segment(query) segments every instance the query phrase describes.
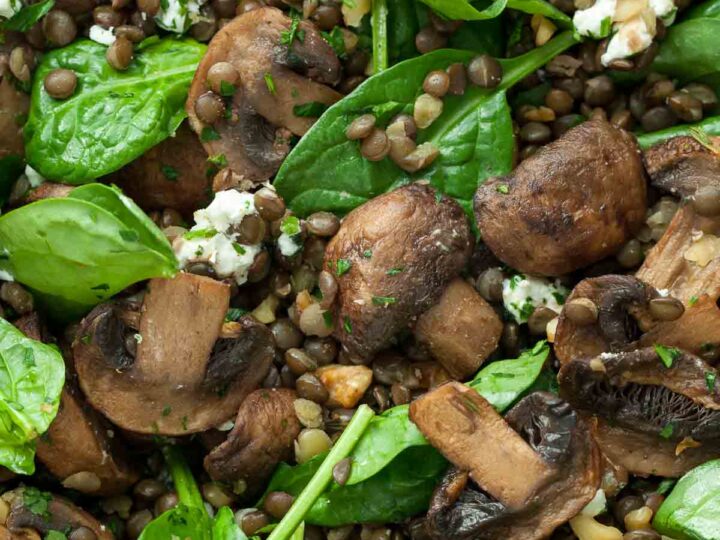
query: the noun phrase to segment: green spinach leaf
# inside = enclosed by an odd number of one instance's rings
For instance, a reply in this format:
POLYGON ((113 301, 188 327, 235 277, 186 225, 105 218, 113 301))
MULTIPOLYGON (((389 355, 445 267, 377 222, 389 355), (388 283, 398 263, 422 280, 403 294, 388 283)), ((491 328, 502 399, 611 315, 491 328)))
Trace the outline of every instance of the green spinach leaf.
POLYGON ((57 414, 60 397, 65 378, 65 365, 62 357, 57 348, 28 338, 10 323, 0 317, 0 464, 18 474, 33 474, 36 438, 46 431, 57 414))
POLYGON ((471 21, 495 18, 507 8, 531 14, 540 14, 561 22, 564 27, 571 28, 573 23, 568 16, 551 4, 543 0, 494 0, 484 9, 478 9, 468 0, 421 0, 436 12, 450 19, 471 21))
POLYGON ((700 3, 694 6, 685 13, 682 20, 687 20, 697 18, 716 18, 720 17, 720 0, 711 0, 706 2, 700 3))
POLYGON ((518 359, 495 361, 483 368, 473 380, 467 384, 478 392, 500 412, 504 412, 528 390, 538 378, 549 355, 549 347, 546 342, 540 342, 531 350, 523 352, 518 359))
POLYGON ((17 13, 9 19, 0 24, 0 30, 23 32, 28 30, 45 15, 51 10, 55 3, 55 0, 43 0, 37 3, 25 6, 17 13))
POLYGON ((387 4, 388 14, 387 18, 388 50, 391 66, 403 60, 418 56, 418 52, 415 45, 415 39, 420 27, 416 13, 415 4, 414 0, 392 0, 387 4))
POLYGON ((172 277, 177 269, 177 261, 166 239, 140 208, 117 190, 103 185, 77 187, 67 198, 47 199, 23 206, 0 217, 0 270, 7 272, 20 282, 30 287, 52 316, 64 320, 83 314, 95 305, 105 300, 131 284, 152 277, 172 277))
POLYGON ((678 78, 683 82, 687 82, 700 79, 720 73, 720 49, 706 44, 713 43, 720 31, 720 16, 716 14, 713 18, 707 17, 693 18, 671 26, 668 30, 667 36, 663 41, 653 65, 653 70, 678 78))
POLYGON ((389 67, 389 53, 388 48, 389 44, 388 33, 388 16, 389 14, 387 0, 372 0, 372 30, 373 52, 373 66, 375 74, 383 71, 389 67))
POLYGON ((14 183, 22 173, 24 168, 24 163, 22 157, 15 155, 8 155, 0 158, 0 207, 2 207, 10 194, 14 183))
POLYGON ((510 172, 514 149, 512 122, 504 91, 575 43, 572 34, 568 32, 558 36, 547 44, 519 57, 503 60, 504 79, 495 91, 469 86, 465 96, 445 97, 443 113, 430 127, 419 134, 418 143, 431 142, 442 153, 432 166, 413 176, 400 169, 388 158, 378 162, 370 162, 362 157, 357 142, 348 140, 344 133, 347 127, 356 117, 371 111, 383 122, 400 112, 411 112, 416 98, 422 91, 422 83, 427 73, 436 69, 444 69, 456 62, 468 63, 476 54, 468 51, 440 50, 399 64, 370 78, 351 94, 330 108, 300 141, 285 161, 275 180, 275 186, 296 213, 304 215, 321 210, 344 213, 373 197, 420 177, 428 179, 443 192, 457 199, 469 211, 476 186, 490 176, 510 172))
POLYGON ((720 136, 720 116, 712 116, 696 124, 688 125, 689 124, 675 126, 664 130, 648 133, 641 134, 637 136, 638 142, 642 149, 646 149, 662 141, 678 136, 687 136, 692 134, 692 129, 699 129, 709 135, 716 136, 720 136))
POLYGON ((681 478, 667 497, 657 512, 653 521, 653 527, 660 533, 679 540, 720 540, 720 460, 713 460, 700 465, 686 474, 681 478))
POLYGON ((116 170, 143 154, 147 150, 173 134, 186 115, 184 107, 188 89, 198 63, 207 47, 192 40, 147 38, 137 47, 135 58, 127 71, 115 71, 105 60, 106 46, 87 40, 79 40, 66 47, 51 51, 44 56, 35 73, 29 117, 25 127, 26 157, 31 166, 46 178, 72 184, 86 183, 116 170), (71 68, 78 76, 78 86, 74 95, 64 100, 55 100, 48 95, 43 85, 46 74, 57 68, 71 68))

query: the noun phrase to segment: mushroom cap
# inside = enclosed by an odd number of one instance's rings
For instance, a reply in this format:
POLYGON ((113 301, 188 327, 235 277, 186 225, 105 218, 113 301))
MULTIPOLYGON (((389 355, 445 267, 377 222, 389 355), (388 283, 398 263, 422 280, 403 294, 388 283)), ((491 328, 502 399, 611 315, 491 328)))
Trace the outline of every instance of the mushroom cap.
POLYGON ((644 222, 646 211, 646 182, 638 146, 632 135, 603 121, 588 121, 570 130, 559 139, 543 147, 531 157, 525 160, 509 175, 489 180, 478 188, 474 202, 475 216, 484 241, 501 261, 522 272, 537 275, 556 276, 568 273, 596 262, 614 253, 638 231, 644 222), (508 189, 498 190, 499 185, 505 185, 508 189))
POLYGON ((351 212, 344 220, 338 232, 328 244, 325 253, 324 267, 336 276, 339 288, 335 320, 335 336, 350 353, 366 358, 388 346, 397 332, 412 325, 417 316, 437 302, 449 281, 458 275, 467 263, 471 250, 471 235, 468 221, 462 209, 453 199, 438 195, 430 185, 414 183, 374 198, 351 212), (341 260, 350 265, 346 272, 338 271, 338 264, 341 260))
POLYGON ((221 424, 233 416, 244 399, 264 378, 274 356, 273 336, 266 327, 248 317, 236 328, 238 336, 230 347, 225 338, 218 340, 229 305, 229 286, 219 281, 191 274, 181 273, 172 279, 153 279, 149 283, 140 314, 136 359, 121 351, 129 331, 121 320, 118 306, 111 303, 98 306, 83 321, 73 348, 80 385, 90 403, 118 426, 137 433, 170 435, 182 435, 206 430, 221 424), (225 362, 229 355, 235 360, 232 372, 221 378, 213 367, 215 361, 225 362))
POLYGON ((28 113, 30 102, 30 98, 27 94, 16 89, 8 76, 4 77, 0 75, 0 142, 0 158, 13 154, 22 156, 24 153, 24 145, 22 131, 22 125, 18 125, 17 118, 28 113))
POLYGON ((230 103, 230 120, 220 119, 212 126, 220 136, 219 140, 202 142, 209 155, 224 154, 230 168, 242 178, 259 183, 271 179, 289 151, 289 140, 292 135, 302 136, 310 127, 315 119, 295 116, 295 106, 316 102, 331 105, 343 97, 327 85, 339 82, 341 71, 340 63, 332 48, 313 25, 304 21, 299 24, 299 30, 304 33, 304 40, 294 39, 290 45, 283 44, 282 34, 290 30, 293 21, 277 8, 265 7, 253 10, 235 18, 219 30, 210 42, 208 50, 199 65, 189 91, 186 107, 192 128, 200 135, 206 126, 195 113, 195 103, 198 97, 208 91, 207 73, 216 62, 230 62, 241 77, 230 103))
POLYGON ((610 460, 636 474, 654 474, 664 476, 678 476, 703 461, 720 456, 720 389, 707 383, 717 377, 717 371, 698 357, 678 350, 669 368, 663 364, 655 349, 650 347, 627 352, 604 353, 594 358, 576 359, 562 366, 559 375, 560 393, 577 411, 599 418, 597 441, 610 460))

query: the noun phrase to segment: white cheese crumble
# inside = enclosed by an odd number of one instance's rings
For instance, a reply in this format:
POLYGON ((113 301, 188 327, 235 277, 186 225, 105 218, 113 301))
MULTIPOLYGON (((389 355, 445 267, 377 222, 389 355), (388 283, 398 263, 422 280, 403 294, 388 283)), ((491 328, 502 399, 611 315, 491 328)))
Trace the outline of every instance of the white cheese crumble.
POLYGON ((586 9, 576 11, 573 18, 573 23, 577 32, 582 36, 591 37, 597 39, 605 38, 611 30, 612 20, 616 10, 617 0, 597 0, 594 5, 586 9))
POLYGON ((510 278, 503 280, 503 302, 505 307, 519 325, 527 322, 534 309, 540 307, 546 307, 558 313, 561 311, 561 307, 569 293, 568 289, 561 285, 559 280, 552 282, 544 278, 529 277, 522 274, 518 274, 510 278))
POLYGON ((282 255, 286 257, 292 257, 300 251, 302 247, 295 239, 297 235, 292 236, 285 233, 282 233, 277 240, 277 244, 279 248, 282 255))
POLYGON ((30 184, 34 188, 39 186, 45 182, 46 180, 39 172, 34 169, 29 165, 26 165, 24 173, 30 184))
POLYGON ((605 512, 607 508, 607 502, 605 493, 602 489, 598 489, 593 499, 581 510, 581 514, 586 515, 590 517, 595 517, 605 512))
POLYGON ((5 18, 10 19, 22 9, 23 5, 20 0, 0 0, 0 16, 5 18))
POLYGON ((245 216, 257 214, 252 194, 230 190, 216 193, 214 200, 207 208, 196 211, 194 215, 196 223, 188 233, 175 239, 173 247, 181 267, 186 267, 189 263, 204 262, 210 264, 220 278, 233 277, 240 286, 247 281, 248 270, 262 249, 261 244, 248 245, 237 242, 237 233, 233 232, 233 226, 239 225, 245 216))
POLYGON ((615 60, 626 58, 643 51, 652 44, 655 33, 655 29, 650 29, 646 20, 642 16, 638 16, 626 21, 615 25, 616 31, 608 43, 607 51, 602 55, 601 60, 602 64, 607 66, 615 60))
POLYGON ((161 6, 159 11, 155 18, 156 23, 163 29, 180 34, 185 33, 192 24, 201 20, 200 11, 200 7, 205 1, 191 0, 161 0, 161 6))
POLYGON ((96 24, 91 26, 89 30, 89 37, 91 40, 103 45, 110 46, 115 42, 116 38, 112 28, 108 29, 96 24))
POLYGON ((7 281, 11 282, 14 281, 14 276, 10 273, 8 271, 2 270, 0 268, 0 280, 7 281))

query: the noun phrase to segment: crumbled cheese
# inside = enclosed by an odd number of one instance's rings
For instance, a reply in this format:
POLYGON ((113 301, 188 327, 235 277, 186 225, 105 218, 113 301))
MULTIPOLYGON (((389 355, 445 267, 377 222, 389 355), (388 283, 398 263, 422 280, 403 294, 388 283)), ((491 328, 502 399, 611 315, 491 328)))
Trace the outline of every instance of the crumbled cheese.
POLYGON ((664 19, 669 16, 673 16, 677 9, 673 0, 649 0, 649 5, 651 9, 658 18, 664 19))
POLYGON ((601 60, 603 65, 607 66, 615 60, 625 58, 641 52, 648 48, 652 44, 655 33, 655 29, 650 29, 645 18, 641 16, 637 16, 622 23, 616 25, 617 32, 613 35, 608 44, 607 51, 602 55, 601 60))
POLYGON ((205 1, 191 0, 161 0, 161 9, 155 17, 155 20, 160 27, 166 30, 180 34, 185 33, 191 25, 202 20, 200 13, 200 7, 205 1))
POLYGON ((198 229, 213 228, 218 232, 225 233, 234 224, 239 224, 245 216, 257 213, 254 203, 254 196, 246 192, 239 192, 235 190, 227 190, 216 193, 215 197, 208 207, 195 212, 194 217, 198 229))
POLYGON ((2 270, 0 268, 0 280, 7 281, 11 282, 14 281, 14 276, 10 273, 8 271, 2 270))
POLYGON ((29 165, 26 165, 24 173, 29 182, 32 187, 37 187, 44 183, 47 180, 43 176, 29 165))
POLYGON ((0 17, 3 17, 9 19, 21 10, 23 6, 22 2, 19 0, 0 0, 0 17))
POLYGON ((116 39, 116 37, 113 31, 113 28, 107 29, 99 25, 95 24, 90 27, 89 32, 89 38, 94 41, 100 44, 108 46, 113 44, 116 39))
POLYGON ((607 508, 607 502, 605 493, 602 489, 598 489, 593 499, 581 510, 581 514, 586 515, 590 517, 594 517, 605 512, 607 508))
POLYGON ((591 37, 597 39, 605 38, 609 33, 611 29, 613 16, 614 16, 617 4, 617 0, 597 0, 594 5, 587 9, 575 11, 573 21, 576 31, 582 36, 591 37))
POLYGON ((518 274, 503 281, 503 302, 506 309, 519 324, 525 323, 536 307, 546 307, 558 313, 561 311, 561 306, 564 302, 569 292, 558 280, 552 282, 543 278, 528 277, 518 274))
POLYGON ((277 244, 280 249, 281 254, 286 257, 291 257, 298 253, 303 246, 294 240, 299 236, 297 235, 290 235, 283 233, 278 237, 277 244))

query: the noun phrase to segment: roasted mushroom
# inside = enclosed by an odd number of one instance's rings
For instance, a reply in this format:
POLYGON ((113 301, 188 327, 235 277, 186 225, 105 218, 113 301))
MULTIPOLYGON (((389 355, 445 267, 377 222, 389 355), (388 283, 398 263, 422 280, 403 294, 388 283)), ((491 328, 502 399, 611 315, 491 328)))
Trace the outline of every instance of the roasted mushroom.
POLYGON ((212 479, 232 483, 243 482, 247 489, 243 494, 248 496, 257 495, 266 481, 280 462, 289 460, 293 455, 293 443, 301 429, 293 404, 297 396, 292 389, 257 389, 245 399, 239 409, 235 424, 226 441, 211 451, 204 460, 204 467, 212 479))
POLYGON ((24 203, 30 203, 49 198, 59 198, 66 197, 75 186, 52 182, 44 182, 39 186, 30 190, 24 198, 24 203))
POLYGON ((415 328, 415 338, 426 346, 435 359, 443 365, 454 379, 463 380, 475 373, 496 348, 503 330, 503 324, 495 311, 478 293, 471 285, 461 278, 457 278, 450 283, 443 293, 438 303, 421 315, 415 328))
MULTIPOLYGON (((61 394, 59 410, 48 431, 37 440, 37 458, 45 465, 48 470, 68 487, 86 493, 98 495, 113 495, 122 493, 138 480, 139 474, 127 458, 118 438, 111 438, 108 434, 111 426, 91 408, 86 405, 77 387, 69 365, 65 386, 61 394)), ((40 319, 36 313, 23 316, 13 324, 27 336, 38 341, 45 341, 45 336, 40 319)))
POLYGON ((90 529, 97 540, 113 540, 114 536, 105 526, 100 523, 91 515, 64 498, 41 491, 35 488, 27 487, 6 492, 2 495, 2 499, 9 504, 10 508, 5 526, 12 533, 21 533, 28 529, 36 531, 45 537, 50 531, 56 531, 72 537, 72 532, 78 529, 90 529))
POLYGON ((198 67, 190 90, 186 107, 192 128, 200 135, 205 128, 212 127, 219 135, 219 139, 203 141, 205 148, 210 156, 224 155, 230 168, 242 179, 260 183, 268 180, 274 175, 290 148, 290 139, 293 135, 302 136, 310 127, 315 119, 295 115, 295 106, 314 102, 330 105, 339 100, 341 95, 328 86, 339 83, 341 74, 340 63, 332 48, 313 25, 305 21, 299 23, 298 32, 302 32, 303 40, 293 39, 290 44, 284 44, 282 35, 290 31, 292 20, 278 9, 268 7, 256 9, 237 17, 217 32, 210 43, 208 51, 198 67), (234 85, 226 86, 232 94, 229 100, 229 113, 211 122, 205 114, 198 114, 197 99, 214 100, 219 104, 220 96, 216 93, 209 93, 208 75, 210 68, 221 62, 228 63, 234 71, 237 79, 234 85))
POLYGON ((658 349, 649 347, 628 352, 602 354, 593 358, 576 359, 564 365, 559 372, 560 393, 576 410, 598 419, 597 442, 609 460, 635 474, 677 477, 703 462, 720 456, 720 391, 715 384, 717 371, 699 358, 676 349, 658 349))
POLYGON ((472 540, 506 538, 539 539, 547 537, 557 527, 579 512, 595 496, 600 480, 600 456, 584 423, 566 402, 549 393, 535 393, 523 399, 503 419, 476 391, 457 383, 449 383, 423 396, 412 404, 410 410, 411 418, 425 435, 455 466, 446 475, 432 497, 428 514, 427 529, 434 538, 443 539, 448 538, 472 540))
POLYGON ((130 431, 149 434, 180 435, 203 431, 222 424, 233 416, 244 399, 265 377, 274 356, 273 336, 266 327, 248 316, 235 323, 223 323, 229 306, 230 289, 227 284, 197 275, 181 273, 171 280, 155 279, 150 281, 140 312, 129 312, 114 302, 99 305, 83 321, 73 346, 75 362, 81 387, 90 403, 114 423, 130 431))
POLYGON ((522 272, 552 276, 562 275, 591 264, 615 252, 637 232, 644 222, 646 210, 646 185, 638 147, 632 135, 603 121, 589 121, 570 130, 558 140, 543 147, 534 155, 524 161, 508 176, 490 179, 477 189, 474 205, 476 219, 484 241, 500 260, 522 272))
POLYGON ((30 103, 30 99, 28 95, 16 89, 11 80, 0 71, 0 158, 10 155, 24 155, 24 148, 22 132, 22 124, 18 123, 18 119, 24 117, 28 112, 30 103))
POLYGON ((167 208, 175 209, 185 215, 191 215, 193 211, 205 206, 209 199, 209 190, 212 182, 207 173, 208 168, 207 155, 197 137, 187 124, 183 123, 174 135, 149 150, 140 157, 107 178, 117 184, 139 205, 146 210, 161 210, 167 208))
POLYGON ((335 335, 349 353, 365 358, 388 346, 399 330, 410 327, 421 313, 437 302, 448 282, 458 275, 467 262, 471 251, 471 232, 464 212, 454 200, 440 196, 428 185, 415 183, 375 198, 350 213, 343 222, 339 231, 326 248, 324 266, 337 277, 339 288, 335 321, 335 335))

